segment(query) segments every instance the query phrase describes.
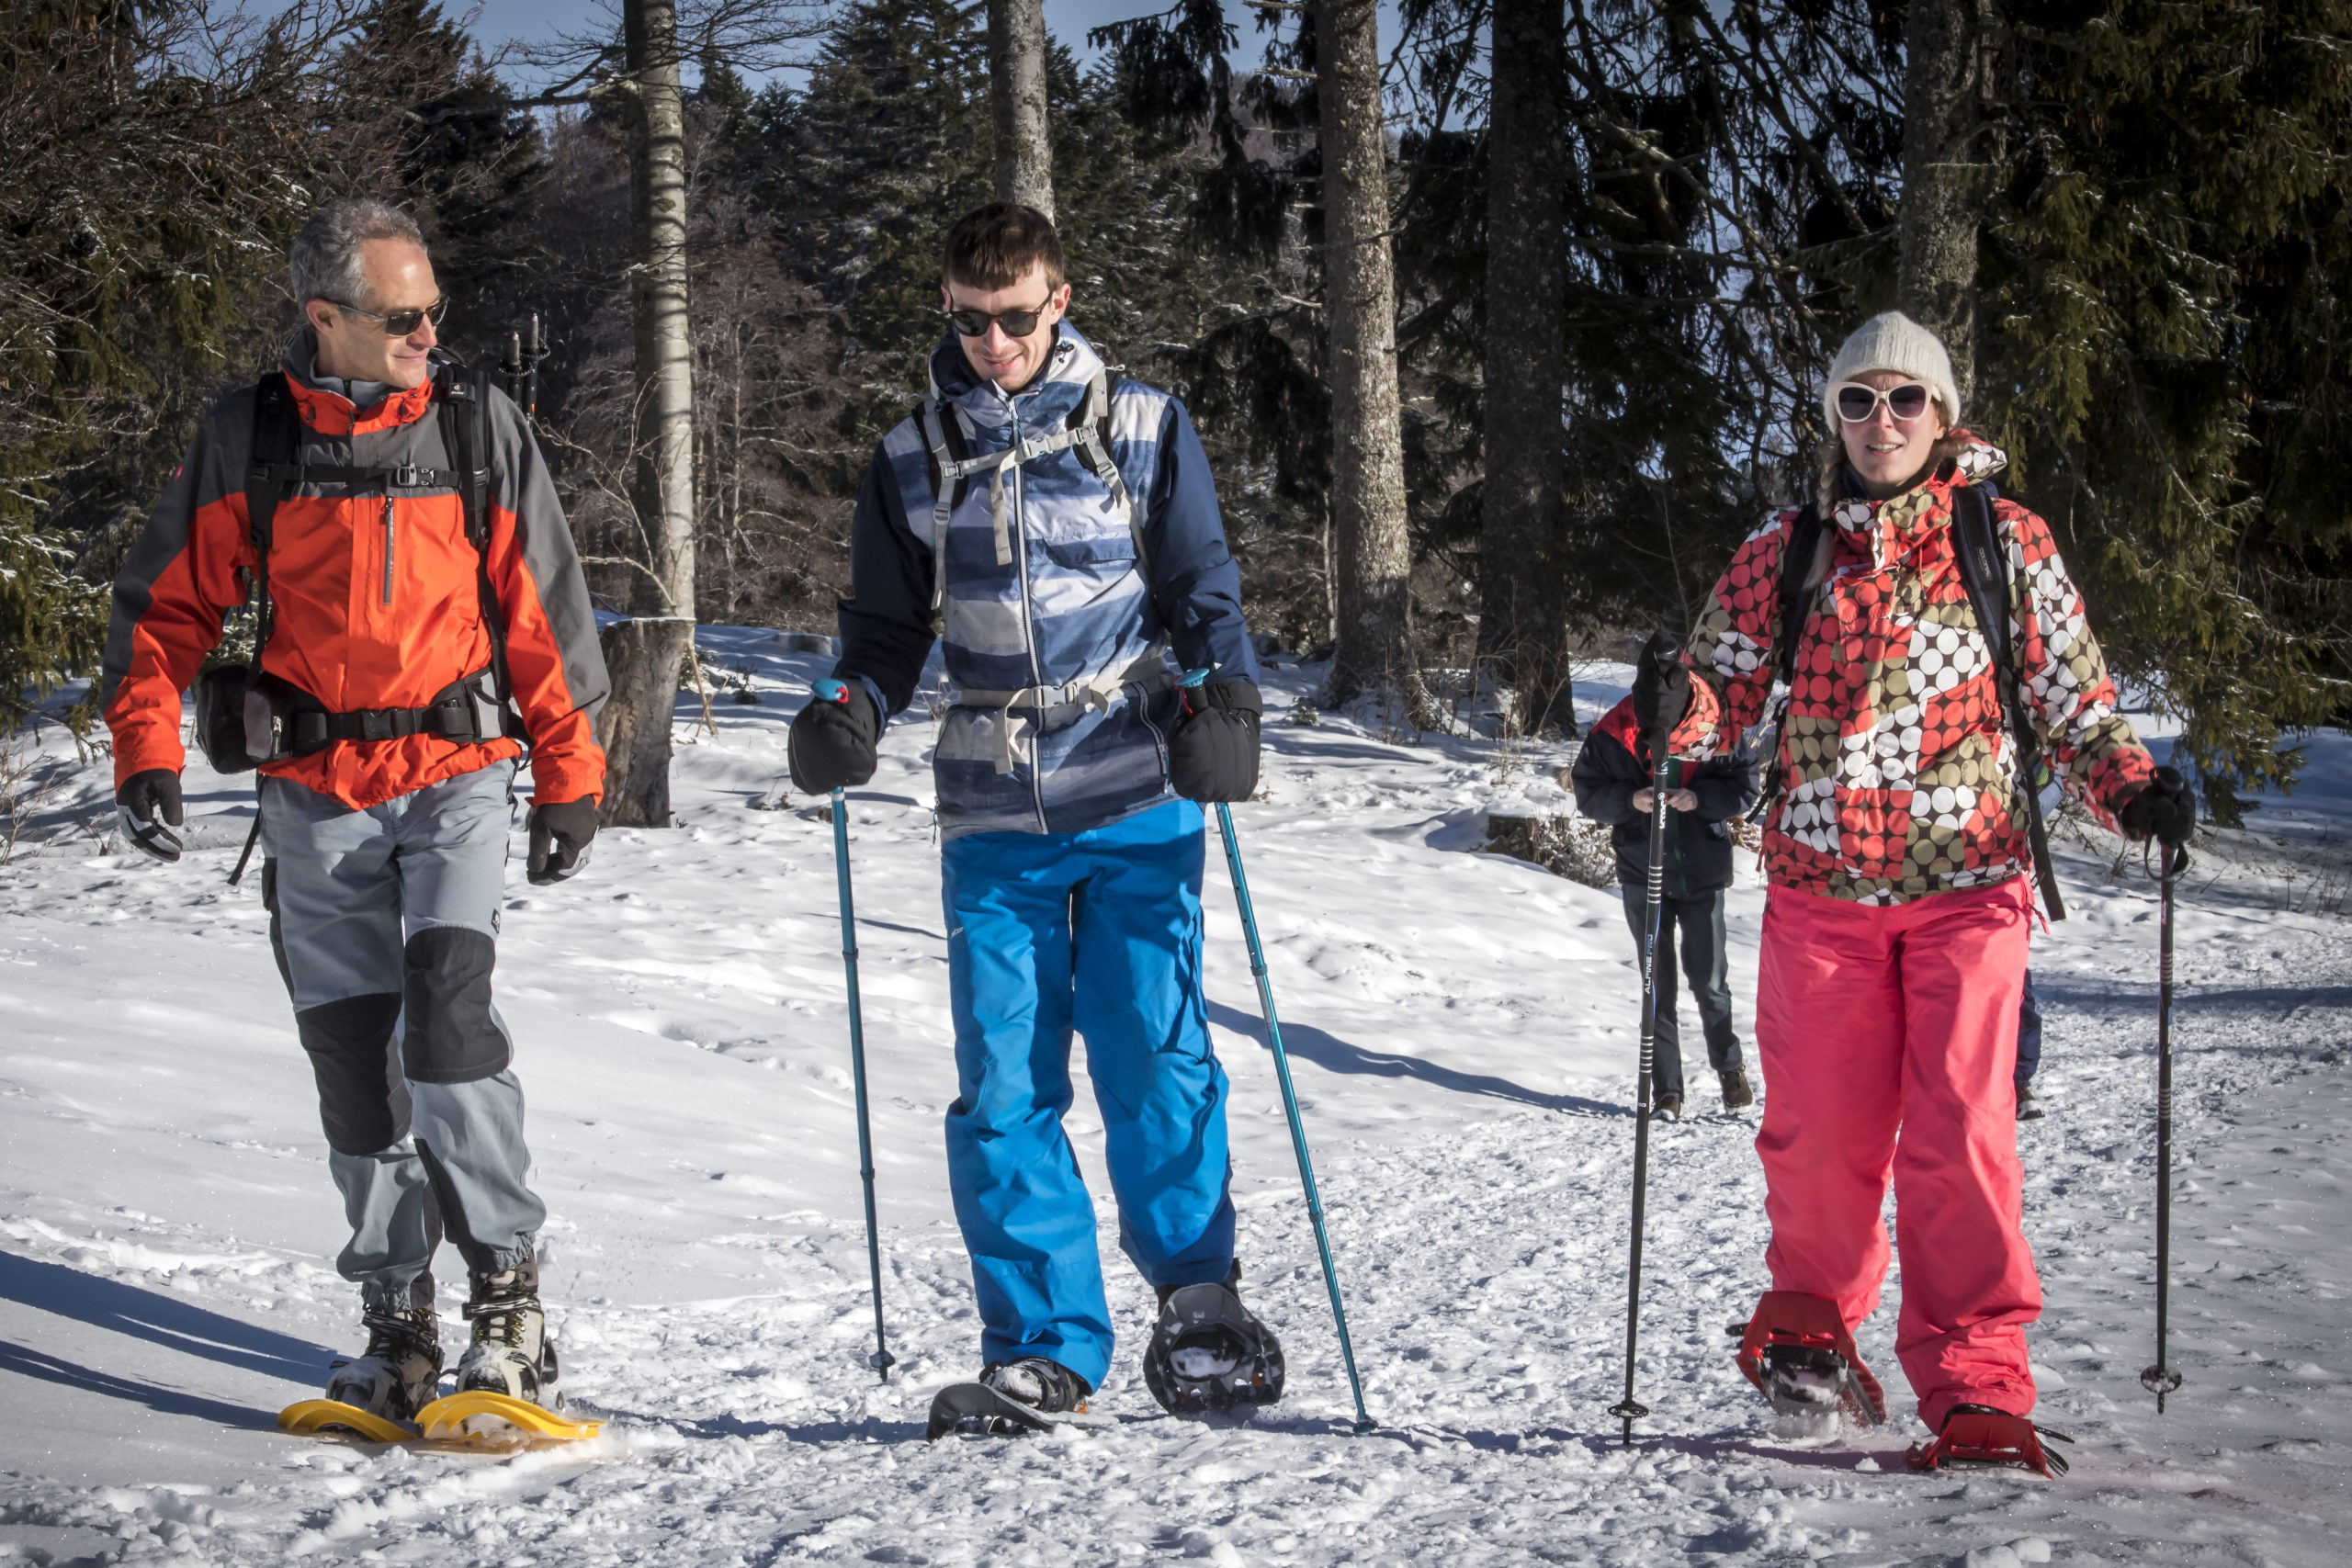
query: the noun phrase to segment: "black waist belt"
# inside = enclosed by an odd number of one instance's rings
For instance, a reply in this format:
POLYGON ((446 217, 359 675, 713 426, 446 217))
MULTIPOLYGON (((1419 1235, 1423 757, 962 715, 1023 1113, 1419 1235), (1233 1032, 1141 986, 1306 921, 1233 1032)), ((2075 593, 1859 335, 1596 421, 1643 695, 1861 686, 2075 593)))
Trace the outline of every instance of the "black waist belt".
POLYGON ((313 752, 339 740, 371 742, 426 734, 458 743, 478 744, 499 739, 503 729, 493 719, 485 730, 485 713, 494 713, 493 701, 479 692, 476 684, 489 674, 485 670, 464 677, 441 690, 425 706, 335 712, 295 688, 285 721, 290 750, 298 756, 313 752))

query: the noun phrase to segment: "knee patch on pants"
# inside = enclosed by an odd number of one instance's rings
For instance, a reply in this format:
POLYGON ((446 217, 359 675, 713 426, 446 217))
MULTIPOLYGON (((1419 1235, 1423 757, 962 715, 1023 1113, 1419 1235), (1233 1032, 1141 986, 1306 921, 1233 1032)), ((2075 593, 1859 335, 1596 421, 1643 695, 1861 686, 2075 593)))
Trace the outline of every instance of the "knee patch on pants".
POLYGON ((407 1086, 390 1062, 391 1033, 401 1010, 401 997, 390 993, 348 998, 307 1010, 297 1015, 298 1033, 313 1067, 319 1094, 323 1132, 331 1148, 343 1155, 368 1156, 387 1148, 407 1134, 411 1105, 407 1086))
POLYGON ((511 1056, 509 1043, 492 1013, 492 979, 496 950, 491 936, 464 927, 435 927, 413 936, 405 947, 406 1023, 401 1057, 410 1080, 447 1086, 479 1081, 506 1069, 511 1056))

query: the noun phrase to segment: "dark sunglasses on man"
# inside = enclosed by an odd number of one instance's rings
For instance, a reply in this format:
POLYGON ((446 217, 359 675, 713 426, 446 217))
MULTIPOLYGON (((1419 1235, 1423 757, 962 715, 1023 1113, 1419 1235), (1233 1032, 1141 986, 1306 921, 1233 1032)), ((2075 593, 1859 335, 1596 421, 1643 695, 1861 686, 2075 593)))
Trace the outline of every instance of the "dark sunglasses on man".
POLYGON ((445 295, 423 309, 384 314, 369 311, 337 301, 329 301, 346 313, 381 322, 387 337, 406 337, 413 334, 428 320, 437 328, 446 316, 450 304, 445 295))
POLYGON ((1834 403, 1841 419, 1848 423, 1863 423, 1873 418, 1881 402, 1884 402, 1896 421, 1905 423, 1918 419, 1927 412, 1932 397, 1925 384, 1906 383, 1882 391, 1860 382, 1839 382, 1834 389, 1834 403))
POLYGON ((999 326, 1009 339, 1025 338, 1037 330, 1048 305, 1042 304, 1038 307, 993 314, 967 308, 949 310, 946 313, 956 332, 962 337, 979 338, 986 336, 991 324, 999 326))

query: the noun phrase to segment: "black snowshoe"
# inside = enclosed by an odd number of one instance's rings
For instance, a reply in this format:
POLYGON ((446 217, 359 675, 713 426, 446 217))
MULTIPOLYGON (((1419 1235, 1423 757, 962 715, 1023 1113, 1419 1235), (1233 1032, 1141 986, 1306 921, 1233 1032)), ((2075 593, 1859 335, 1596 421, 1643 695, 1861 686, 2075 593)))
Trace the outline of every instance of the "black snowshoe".
POLYGON ((1176 1416, 1200 1416, 1276 1403, 1283 1393, 1285 1373, 1283 1354, 1274 1333, 1242 1305, 1236 1291, 1241 1270, 1236 1263, 1225 1282, 1159 1287, 1161 1312, 1145 1355, 1145 1381, 1155 1400, 1176 1416))
POLYGON ((463 1312, 473 1326, 472 1341, 458 1364, 456 1381, 459 1393, 479 1391, 506 1395, 553 1411, 564 1408, 556 1350, 546 1331, 545 1314, 537 1293, 537 1259, 526 1257, 504 1270, 470 1276, 470 1295, 463 1312))
POLYGON ((362 1323, 370 1335, 366 1348, 358 1357, 334 1361, 323 1397, 393 1422, 407 1422, 436 1396, 444 1360, 434 1304, 435 1284, 428 1271, 396 1295, 370 1296, 363 1301, 362 1323))
POLYGON ((989 1364, 977 1382, 951 1384, 937 1391, 930 1408, 926 1438, 933 1442, 946 1436, 1001 1437, 1046 1430, 1057 1425, 1095 1426, 1105 1423, 1089 1413, 1086 1402, 1092 1391, 1080 1376, 1049 1359, 1033 1357, 989 1364))

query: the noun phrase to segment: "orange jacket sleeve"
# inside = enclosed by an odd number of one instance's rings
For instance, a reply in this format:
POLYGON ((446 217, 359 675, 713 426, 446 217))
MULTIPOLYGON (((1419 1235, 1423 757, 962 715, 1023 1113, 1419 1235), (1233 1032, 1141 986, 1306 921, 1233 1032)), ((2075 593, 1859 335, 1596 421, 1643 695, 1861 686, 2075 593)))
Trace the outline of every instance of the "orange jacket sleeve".
POLYGON ((247 598, 241 570, 249 572, 255 559, 247 531, 243 475, 251 444, 253 393, 249 389, 224 396, 202 422, 183 462, 167 483, 113 589, 113 610, 102 671, 101 708, 113 739, 117 788, 139 772, 182 769, 182 694, 221 637, 224 616, 247 598))

